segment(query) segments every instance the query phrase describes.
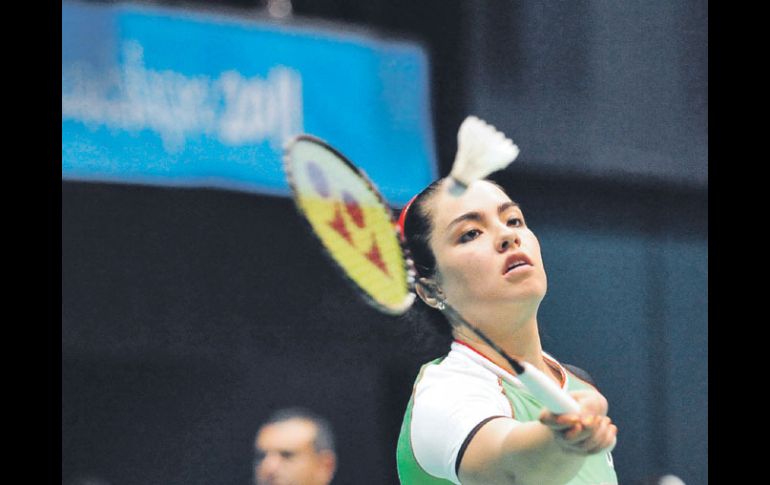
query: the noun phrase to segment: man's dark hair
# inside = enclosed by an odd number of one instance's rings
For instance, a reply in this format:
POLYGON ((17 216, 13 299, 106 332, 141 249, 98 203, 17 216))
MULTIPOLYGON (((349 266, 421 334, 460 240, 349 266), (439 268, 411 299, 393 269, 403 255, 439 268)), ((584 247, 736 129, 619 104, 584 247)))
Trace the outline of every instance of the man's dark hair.
POLYGON ((335 450, 335 443, 331 425, 328 420, 316 413, 304 407, 295 406, 295 407, 282 408, 272 413, 262 425, 260 429, 267 425, 283 422, 293 419, 301 419, 311 421, 316 425, 317 431, 313 444, 316 451, 328 450, 334 452, 335 450))

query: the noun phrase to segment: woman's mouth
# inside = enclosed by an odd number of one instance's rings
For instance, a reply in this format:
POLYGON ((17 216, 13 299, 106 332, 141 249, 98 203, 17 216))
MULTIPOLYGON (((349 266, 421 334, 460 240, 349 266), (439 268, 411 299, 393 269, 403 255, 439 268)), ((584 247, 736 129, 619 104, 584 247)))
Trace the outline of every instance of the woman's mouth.
POLYGON ((522 268, 531 267, 532 263, 530 259, 523 253, 515 253, 507 257, 506 259, 502 274, 505 275, 521 269, 522 268))

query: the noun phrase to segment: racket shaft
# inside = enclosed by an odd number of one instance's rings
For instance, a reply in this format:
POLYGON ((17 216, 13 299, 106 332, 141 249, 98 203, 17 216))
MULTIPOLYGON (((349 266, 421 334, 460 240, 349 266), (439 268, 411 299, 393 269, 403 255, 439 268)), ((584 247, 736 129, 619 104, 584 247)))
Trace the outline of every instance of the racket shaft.
POLYGON ((492 372, 515 387, 519 387, 523 386, 523 383, 517 379, 514 375, 471 350, 470 350, 465 347, 458 347, 456 350, 492 372))
POLYGON ((544 406, 555 414, 574 413, 579 413, 579 405, 567 392, 563 390, 552 380, 536 368, 527 362, 514 359, 510 356, 474 325, 469 322, 450 305, 443 301, 444 306, 443 311, 451 316, 450 321, 454 320, 462 324, 483 340, 508 361, 517 373, 517 377, 544 406))
POLYGON ((538 400, 542 402, 547 409, 556 414, 573 413, 577 414, 580 410, 578 403, 565 391, 558 386, 555 382, 528 362, 520 362, 525 369, 523 373, 519 373, 517 377, 538 400))

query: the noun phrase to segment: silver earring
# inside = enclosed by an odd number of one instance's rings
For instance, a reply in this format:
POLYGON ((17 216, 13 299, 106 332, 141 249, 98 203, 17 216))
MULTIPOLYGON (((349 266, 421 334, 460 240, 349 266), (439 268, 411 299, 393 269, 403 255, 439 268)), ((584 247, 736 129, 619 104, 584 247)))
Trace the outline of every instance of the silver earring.
POLYGON ((446 307, 446 306, 443 300, 439 300, 437 304, 437 309, 441 310, 442 312, 446 307))

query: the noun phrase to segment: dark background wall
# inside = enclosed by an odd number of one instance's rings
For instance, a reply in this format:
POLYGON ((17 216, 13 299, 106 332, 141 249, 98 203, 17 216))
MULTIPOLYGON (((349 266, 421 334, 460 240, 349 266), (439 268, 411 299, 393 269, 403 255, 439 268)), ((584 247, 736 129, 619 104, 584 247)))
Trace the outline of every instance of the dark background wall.
MULTIPOLYGON (((589 370, 610 400, 610 414, 621 429, 614 462, 622 483, 631 485, 651 476, 674 472, 689 485, 708 483, 707 284, 707 7, 705 2, 647 3, 579 2, 374 2, 294 0, 294 14, 354 23, 421 40, 431 54, 434 115, 441 175, 446 174, 456 147, 455 130, 466 113, 478 114, 508 133, 523 150, 514 167, 497 178, 521 204, 541 243, 549 277, 549 291, 540 312, 544 346, 551 354, 589 370)), ((112 485, 249 483, 252 439, 259 422, 278 405, 305 404, 328 416, 339 434, 340 467, 335 484, 396 484, 394 449, 400 420, 419 364, 443 352, 442 342, 420 340, 408 321, 379 314, 361 302, 339 278, 287 199, 226 191, 62 182, 62 483, 87 475, 101 476, 112 485)), ((259 2, 229 2, 245 14, 264 6, 259 2)), ((197 9, 203 2, 173 6, 197 9)))

